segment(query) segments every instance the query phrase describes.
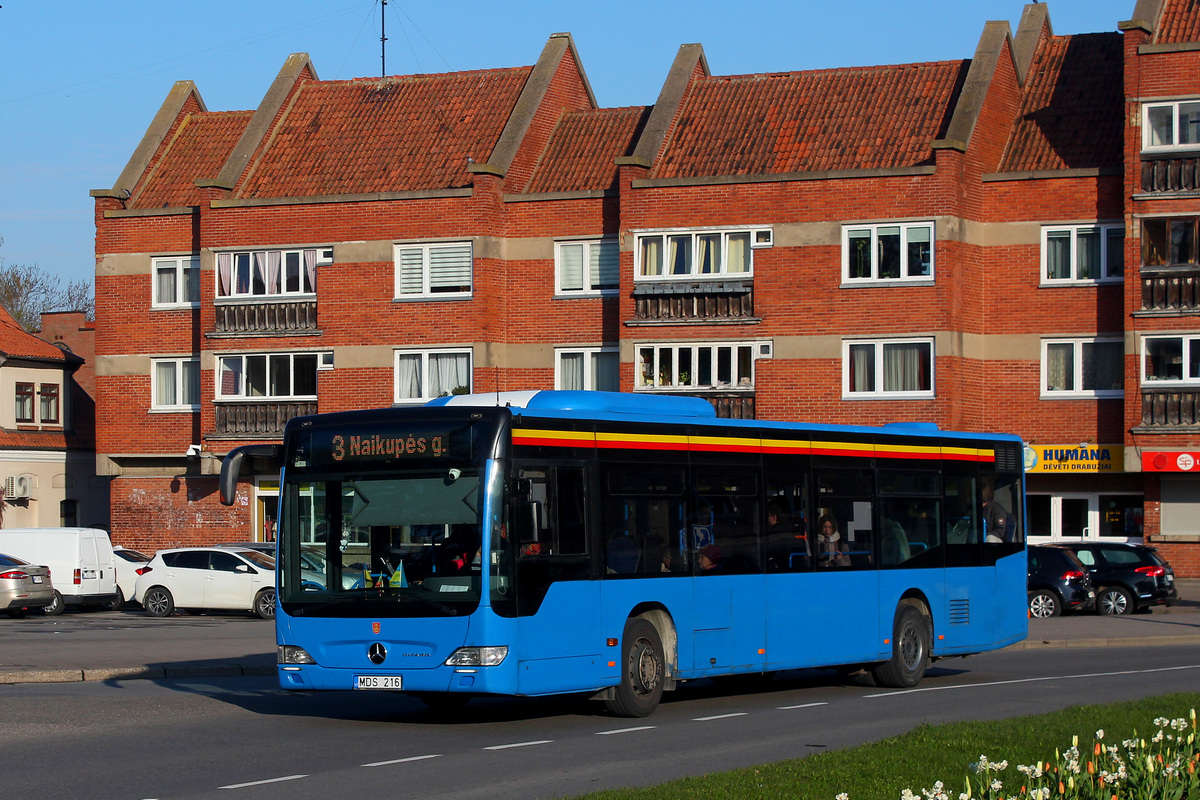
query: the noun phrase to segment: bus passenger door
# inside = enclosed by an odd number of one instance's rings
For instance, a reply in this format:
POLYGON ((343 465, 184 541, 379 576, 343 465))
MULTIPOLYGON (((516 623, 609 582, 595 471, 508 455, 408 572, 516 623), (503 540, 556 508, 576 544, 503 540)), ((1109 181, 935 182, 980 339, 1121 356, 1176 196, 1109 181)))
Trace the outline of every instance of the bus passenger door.
POLYGON ((522 695, 585 689, 599 684, 604 641, 599 632, 599 583, 593 579, 588 529, 588 491, 584 466, 577 464, 520 462, 516 467, 517 485, 511 517, 516 549, 516 581, 519 642, 519 690, 522 695))

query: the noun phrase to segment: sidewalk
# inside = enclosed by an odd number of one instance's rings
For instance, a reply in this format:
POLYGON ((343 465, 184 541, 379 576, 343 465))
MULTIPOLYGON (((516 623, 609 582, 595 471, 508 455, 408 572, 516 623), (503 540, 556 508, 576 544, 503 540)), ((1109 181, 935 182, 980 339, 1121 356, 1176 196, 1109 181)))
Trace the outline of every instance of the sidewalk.
MULTIPOLYGON (((246 615, 176 616, 159 620, 136 610, 100 614, 74 613, 59 617, 4 621, 0 665, 0 685, 4 684, 275 675, 274 624, 246 615)), ((1029 621, 1029 637, 1011 649, 1060 647, 1075 648, 1200 644, 1200 579, 1179 580, 1180 603, 1172 608, 1156 607, 1152 613, 1109 618, 1088 614, 1029 621)))

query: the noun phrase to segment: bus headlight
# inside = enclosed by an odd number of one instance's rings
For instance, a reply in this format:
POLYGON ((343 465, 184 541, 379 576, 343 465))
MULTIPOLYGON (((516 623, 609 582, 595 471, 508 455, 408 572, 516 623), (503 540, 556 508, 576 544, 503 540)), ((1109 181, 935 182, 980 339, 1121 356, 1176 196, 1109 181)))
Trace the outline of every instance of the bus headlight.
POLYGON ((296 646, 285 645, 277 647, 277 663, 281 665, 310 664, 316 664, 315 659, 302 648, 296 646))
POLYGON ((508 646, 470 646, 457 649, 444 663, 448 666, 497 666, 507 657, 508 646))

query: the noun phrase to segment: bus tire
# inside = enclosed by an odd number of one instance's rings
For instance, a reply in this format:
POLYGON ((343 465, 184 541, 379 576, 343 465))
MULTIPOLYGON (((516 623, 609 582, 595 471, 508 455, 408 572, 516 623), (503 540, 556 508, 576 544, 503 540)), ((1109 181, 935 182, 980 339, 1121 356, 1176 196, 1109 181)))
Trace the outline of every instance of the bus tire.
POLYGON ((612 698, 605 701, 606 709, 614 715, 625 717, 645 717, 652 713, 659 704, 664 687, 666 662, 660 636, 653 624, 643 618, 633 618, 626 622, 622 640, 621 682, 614 690, 612 698))
POLYGON ((887 661, 877 665, 872 670, 872 675, 880 686, 896 688, 909 688, 917 685, 923 677, 930 662, 930 651, 932 643, 932 626, 929 617, 912 604, 899 607, 895 618, 892 645, 892 657, 887 661))

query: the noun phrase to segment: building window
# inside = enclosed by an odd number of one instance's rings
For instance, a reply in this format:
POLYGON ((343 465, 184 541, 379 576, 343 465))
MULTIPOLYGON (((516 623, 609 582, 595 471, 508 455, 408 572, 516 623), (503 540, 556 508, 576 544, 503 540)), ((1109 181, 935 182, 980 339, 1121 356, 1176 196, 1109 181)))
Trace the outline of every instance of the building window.
POLYGON ((199 361, 195 359, 170 359, 153 361, 152 384, 153 410, 186 410, 190 411, 198 409, 200 401, 199 370, 199 361))
POLYGON ((1142 373, 1142 383, 1158 385, 1167 384, 1193 385, 1200 384, 1200 336, 1148 336, 1143 338, 1142 373))
POLYGON ((1196 217, 1182 217, 1180 218, 1151 218, 1142 220, 1143 236, 1143 264, 1147 266, 1163 266, 1186 265, 1193 266, 1197 264, 1197 223, 1200 219, 1196 217))
POLYGON ((316 249, 276 250, 217 253, 218 297, 230 298, 273 297, 316 294, 316 265, 323 252, 316 249))
POLYGON ((772 238, 768 229, 759 231, 747 230, 707 230, 688 232, 649 233, 637 235, 635 277, 639 280, 718 278, 747 278, 753 275, 753 255, 755 248, 771 246, 772 238))
POLYGON ((843 280, 847 283, 884 283, 914 281, 927 281, 933 278, 933 258, 934 224, 930 222, 870 225, 849 225, 843 227, 843 280))
POLYGON ((423 402, 437 397, 471 393, 472 354, 470 350, 399 351, 395 352, 394 383, 394 402, 399 403, 423 402))
POLYGON ((1042 228, 1042 281, 1047 284, 1072 283, 1117 282, 1121 280, 1124 272, 1123 267, 1124 229, 1119 223, 1109 225, 1049 226, 1042 228))
POLYGON ((60 502, 60 527, 78 527, 78 501, 73 499, 65 499, 60 502))
POLYGON ((1143 149, 1149 151, 1156 150, 1187 149, 1200 148, 1200 100, 1186 100, 1182 101, 1146 104, 1143 107, 1143 149))
POLYGON ((435 298, 458 297, 469 295, 472 289, 472 244, 467 242, 432 244, 397 244, 394 248, 395 276, 395 297, 401 299, 429 297, 435 298))
POLYGON ((619 354, 617 348, 567 348, 556 350, 556 362, 555 389, 566 390, 619 391, 619 354))
POLYGON ((152 307, 159 308, 193 307, 199 303, 199 259, 195 257, 174 257, 153 259, 154 279, 152 307))
POLYGON ((933 341, 929 339, 896 339, 870 341, 848 340, 843 343, 843 391, 846 398, 897 397, 921 398, 934 396, 933 355, 933 341))
POLYGON ((637 346, 636 389, 737 389, 752 390, 754 386, 754 363, 757 350, 755 342, 727 342, 721 343, 658 344, 637 346))
POLYGON ((219 357, 219 378, 217 382, 217 399, 266 399, 271 398, 294 399, 316 399, 318 354, 312 353, 273 353, 267 354, 226 356, 219 357))
POLYGON ((60 388, 58 384, 39 384, 39 401, 40 419, 42 423, 58 424, 60 420, 60 388))
POLYGON ((1049 397, 1122 397, 1124 377, 1123 344, 1121 339, 1062 339, 1042 341, 1042 395, 1049 397))
POLYGON ((34 408, 35 387, 33 383, 24 383, 18 382, 15 388, 15 420, 19 423, 35 423, 34 408))
POLYGON ((556 294, 574 296, 595 295, 608 291, 615 291, 619 285, 619 247, 616 240, 558 242, 555 246, 556 284, 556 294))

